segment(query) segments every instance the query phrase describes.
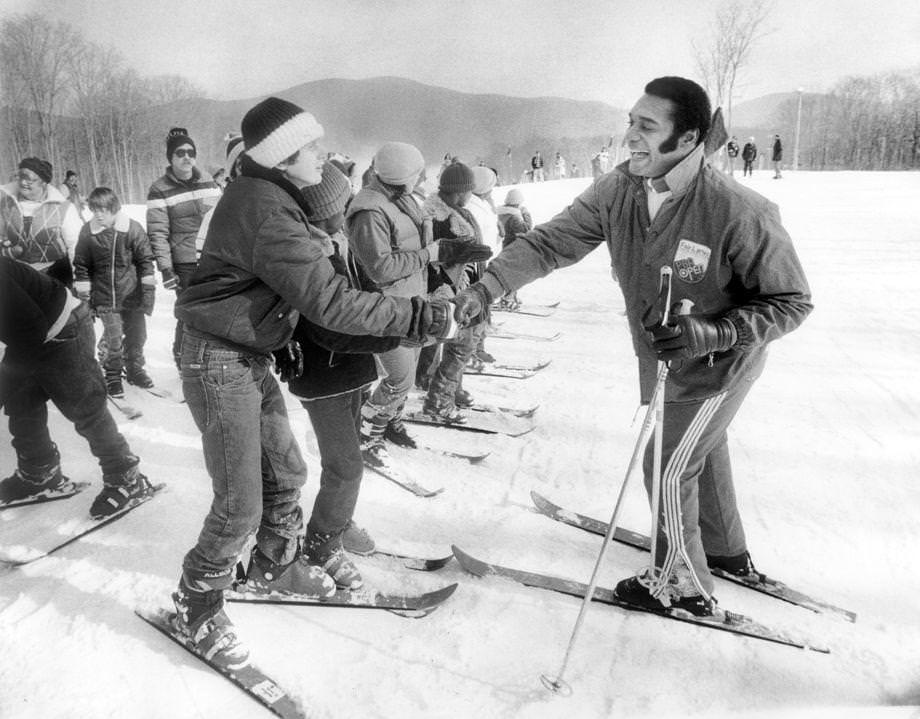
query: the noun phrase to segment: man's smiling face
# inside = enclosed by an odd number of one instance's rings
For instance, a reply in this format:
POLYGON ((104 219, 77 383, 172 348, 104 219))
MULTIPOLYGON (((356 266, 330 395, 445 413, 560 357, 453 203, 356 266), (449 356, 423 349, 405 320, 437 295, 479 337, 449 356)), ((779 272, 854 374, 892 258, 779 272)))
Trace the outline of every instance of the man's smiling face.
POLYGON ((673 104, 670 100, 651 95, 645 94, 637 102, 629 113, 629 127, 626 134, 627 146, 630 153, 629 170, 634 175, 653 178, 662 176, 668 172, 694 149, 696 143, 692 131, 685 132, 673 142, 672 137, 674 132, 673 111, 673 104))

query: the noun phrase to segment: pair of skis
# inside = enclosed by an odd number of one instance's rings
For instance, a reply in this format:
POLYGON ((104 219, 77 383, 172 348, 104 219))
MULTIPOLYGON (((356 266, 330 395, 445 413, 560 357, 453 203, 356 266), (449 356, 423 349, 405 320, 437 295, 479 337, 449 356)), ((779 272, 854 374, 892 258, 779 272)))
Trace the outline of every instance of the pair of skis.
MULTIPOLYGON (((109 402, 122 414, 130 420, 138 419, 143 416, 143 412, 132 405, 123 397, 116 397, 108 395, 109 402)), ((167 390, 155 387, 149 388, 138 388, 158 398, 170 398, 174 395, 167 390)))
MULTIPOLYGON (((402 616, 414 618, 424 617, 436 609, 456 591, 458 585, 453 583, 432 591, 416 595, 388 594, 365 588, 355 590, 339 589, 332 597, 322 598, 301 595, 269 594, 249 590, 243 581, 236 584, 233 590, 226 593, 227 600, 233 602, 300 606, 383 609, 402 616)), ((242 666, 229 666, 210 656, 204 655, 177 626, 175 613, 165 609, 150 610, 135 609, 138 616, 236 685, 275 714, 286 719, 305 719, 306 715, 301 703, 255 664, 248 662, 242 666)), ((453 556, 429 559, 379 551, 378 555, 396 558, 412 568, 429 571, 443 567, 453 556)))

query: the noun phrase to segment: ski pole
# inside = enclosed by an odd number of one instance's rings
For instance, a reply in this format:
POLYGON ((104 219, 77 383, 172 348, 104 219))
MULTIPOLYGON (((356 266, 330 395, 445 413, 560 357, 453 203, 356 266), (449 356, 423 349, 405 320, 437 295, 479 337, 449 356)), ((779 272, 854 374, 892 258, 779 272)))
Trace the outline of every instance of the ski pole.
MULTIPOLYGON (((667 363, 659 362, 656 381, 644 420, 626 471, 624 479, 593 571, 560 668, 554 677, 541 673, 541 681, 549 690, 569 697, 572 692, 570 685, 563 678, 589 605, 594 595, 600 570, 608 547, 612 541, 620 512, 630 478, 641 461, 656 423, 657 407, 662 406, 668 372, 667 363)), ((661 278, 659 292, 659 302, 670 303, 670 291, 671 268, 666 266, 661 268, 661 278)))
MULTIPOLYGON (((656 568, 656 557, 660 502, 660 492, 664 399, 662 391, 655 402, 655 430, 654 437, 651 503, 652 519, 649 576, 654 583, 658 580, 656 568)), ((659 312, 659 323, 662 327, 667 324, 671 302, 671 281, 672 271, 670 266, 662 266, 660 272, 659 293, 656 305, 659 312)), ((658 375, 664 372, 666 376, 668 370, 667 363, 658 360, 658 375)))

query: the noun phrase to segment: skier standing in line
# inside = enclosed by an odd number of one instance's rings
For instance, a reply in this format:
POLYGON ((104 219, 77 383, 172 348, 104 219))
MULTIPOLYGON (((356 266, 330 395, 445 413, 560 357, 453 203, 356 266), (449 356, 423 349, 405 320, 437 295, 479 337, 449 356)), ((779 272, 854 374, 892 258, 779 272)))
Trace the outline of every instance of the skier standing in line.
MULTIPOLYGON (((517 239, 533 228, 533 223, 529 213, 524 206, 524 195, 518 188, 514 188, 506 194, 505 203, 497 209, 497 213, 502 233, 502 248, 507 247, 517 239)), ((499 301, 499 305, 504 309, 513 311, 519 308, 521 304, 517 296, 517 291, 503 294, 499 301)))
POLYGON ((532 176, 532 182, 542 182, 545 180, 544 167, 544 160, 540 151, 536 151, 531 160, 532 176))
POLYGON ((772 161, 775 173, 773 179, 782 179, 782 172, 783 148, 780 135, 776 133, 772 148, 772 161))
POLYGON ((91 504, 90 513, 93 518, 103 518, 121 509, 131 500, 145 495, 151 490, 147 479, 139 470, 139 458, 133 454, 108 410, 105 384, 94 354, 94 336, 90 308, 76 298, 62 283, 20 262, 0 256, 0 339, 6 346, 0 369, 0 402, 9 421, 9 429, 18 465, 12 476, 0 481, 0 502, 22 500, 48 490, 67 490, 72 483, 61 471, 59 452, 49 433, 47 403, 51 401, 87 441, 103 472, 103 488, 91 504))
POLYGON ((144 347, 147 337, 145 314, 150 316, 154 310, 156 280, 154 275, 153 256, 149 241, 142 227, 122 211, 119 199, 110 188, 98 187, 91 192, 87 201, 94 218, 85 224, 81 231, 74 257, 75 289, 78 297, 87 302, 102 322, 106 355, 102 360, 108 395, 115 397, 124 397, 122 378, 126 371, 132 384, 149 388, 154 384, 145 371, 144 347))
POLYGON ((417 341, 450 335, 453 329, 449 304, 414 298, 388 297, 349 289, 347 279, 336 273, 306 220, 310 211, 301 189, 321 182, 324 154, 318 143, 324 132, 313 116, 291 103, 271 96, 251 109, 241 121, 245 148, 240 175, 224 192, 214 213, 197 270, 176 303, 176 317, 184 324, 180 363, 186 402, 201 433, 206 466, 215 496, 195 546, 186 554, 176 594, 177 627, 200 652, 229 667, 248 662, 248 656, 223 608, 224 590, 231 586, 236 562, 253 532, 257 537, 248 565, 248 586, 255 591, 328 595, 335 591, 335 582, 307 553, 299 492, 306 479, 306 467, 289 424, 283 396, 271 370, 271 353, 287 346, 299 315, 319 326, 349 334, 404 337, 417 341))
MULTIPOLYGON (((498 255, 501 250, 501 241, 498 218, 492 195, 492 190, 497 181, 497 176, 492 169, 482 166, 472 167, 474 182, 473 192, 465 207, 473 216, 481 232, 483 242, 492 252, 493 257, 498 255)), ((478 344, 470 360, 470 365, 482 367, 484 363, 495 362, 495 357, 485 350, 484 343, 488 332, 484 331, 479 334, 478 344)), ((459 390, 460 398, 458 405, 469 404, 469 399, 465 390, 459 390)))
MULTIPOLYGON (((438 192, 427 198, 423 209, 426 219, 431 222, 434 240, 468 246, 470 251, 458 259, 459 255, 449 259, 442 256, 436 278, 429 285, 436 292, 444 292, 452 296, 480 277, 485 262, 491 255, 491 251, 482 244, 482 234, 475 219, 466 207, 475 186, 473 170, 459 161, 447 168, 441 175, 438 192)), ((463 423, 465 419, 456 406, 458 398, 466 407, 472 404, 472 399, 467 392, 461 392, 463 372, 479 341, 479 337, 484 331, 483 325, 462 329, 457 336, 441 345, 441 358, 432 374, 423 408, 425 413, 440 421, 448 423, 463 423)))
MULTIPOLYGON (((463 262, 488 249, 450 240, 435 243, 424 231, 422 210, 412 193, 423 177, 424 158, 418 149, 408 143, 390 142, 380 147, 373 159, 374 177, 353 199, 346 216, 348 242, 362 274, 362 290, 378 292, 389 297, 411 297, 427 294, 429 264, 463 262)), ((417 444, 408 433, 401 418, 406 399, 415 379, 420 347, 400 345, 377 355, 377 361, 385 374, 362 409, 365 462, 382 468, 389 460, 385 441, 413 449, 417 444)), ((451 164, 443 172, 450 173, 455 165, 451 164)))
MULTIPOLYGON (((514 242, 489 266, 483 279, 456 297, 456 317, 462 324, 480 315, 491 299, 578 261, 601 244, 607 245, 626 303, 627 315, 639 364, 641 402, 648 403, 656 378, 657 361, 671 362, 665 396, 660 513, 655 570, 619 581, 615 592, 622 600, 653 609, 674 606, 702 616, 714 613, 712 566, 740 576, 756 576, 736 503, 725 432, 751 386, 764 368, 767 344, 798 327, 812 309, 808 285, 789 236, 781 224, 776 206, 713 168, 703 155, 712 112, 705 91, 692 81, 672 76, 651 81, 632 109, 626 138, 630 159, 589 187, 563 212, 514 242), (692 313, 675 317, 664 326, 654 314, 661 266, 673 268, 673 300, 692 300, 692 313)), ((651 493, 652 445, 645 454, 646 487, 651 493)))
MULTIPOLYGON (((197 264, 196 237, 204 216, 216 204, 222 193, 210 175, 197 167, 197 147, 185 128, 175 127, 169 131, 166 144, 166 154, 170 164, 163 175, 150 186, 147 196, 146 230, 161 274, 164 288, 179 293, 187 287, 197 264)), ((179 349, 182 333, 181 322, 177 322, 172 351, 176 366, 179 366, 179 349)))
POLYGON ((739 155, 739 145, 735 136, 731 136, 726 145, 726 150, 728 173, 731 177, 733 174, 734 159, 739 155))
POLYGON ((0 187, 0 256, 10 257, 25 263, 71 287, 73 279, 71 260, 83 222, 75 205, 65 199, 58 189, 50 184, 53 173, 52 164, 35 157, 26 157, 19 163, 16 181, 0 187))
MULTIPOLYGON (((353 518, 363 474, 363 461, 360 436, 362 403, 368 388, 378 378, 373 352, 388 352, 400 344, 399 338, 349 335, 327 330, 301 316, 291 340, 297 345, 290 356, 286 349, 274 353, 283 380, 287 375, 289 391, 298 397, 309 415, 318 446, 322 467, 320 485, 307 526, 306 541, 308 555, 331 575, 338 586, 357 588, 363 583, 360 573, 345 551, 361 554, 372 553, 376 544, 366 531, 355 524, 353 518)), ((349 256, 348 240, 343 233, 346 206, 352 198, 350 180, 330 161, 326 161, 320 184, 304 187, 302 191, 308 207, 311 233, 338 274, 346 277, 351 288, 359 288, 353 258, 349 256)))

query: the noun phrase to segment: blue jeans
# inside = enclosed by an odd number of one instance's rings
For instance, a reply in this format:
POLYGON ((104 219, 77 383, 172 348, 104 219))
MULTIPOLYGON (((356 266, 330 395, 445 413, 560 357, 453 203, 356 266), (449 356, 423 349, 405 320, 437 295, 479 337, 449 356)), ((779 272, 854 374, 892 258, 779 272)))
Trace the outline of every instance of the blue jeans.
POLYGON ((231 585, 233 568, 249 537, 258 530, 260 548, 277 563, 303 533, 303 519, 299 501, 307 470, 298 445, 290 427, 282 393, 271 371, 270 356, 244 353, 197 335, 186 326, 181 347, 181 369, 184 395, 195 422, 201 433, 205 464, 212 481, 214 498, 195 547, 186 554, 182 565, 187 576, 202 580, 215 589, 223 589, 231 585), (263 536, 274 538, 270 544, 262 541, 263 536))
POLYGON ((123 369, 127 368, 129 373, 144 367, 145 363, 143 350, 147 337, 145 315, 141 309, 126 309, 119 311, 107 310, 99 311, 98 315, 103 325, 103 338, 106 348, 106 354, 103 364, 107 376, 120 375, 123 369))
POLYGON ((118 474, 137 463, 108 410, 105 384, 94 354, 94 334, 89 309, 82 305, 73 311, 71 318, 55 339, 44 344, 39 350, 21 356, 9 347, 3 359, 0 386, 5 412, 9 419, 9 428, 20 469, 43 466, 57 461, 57 452, 48 430, 47 400, 51 400, 87 441, 104 474, 118 474))
POLYGON ((357 389, 340 395, 302 402, 309 415, 318 444, 322 468, 319 491, 316 497, 308 527, 309 531, 324 534, 335 534, 345 529, 355 510, 363 473, 363 460, 360 447, 361 410, 363 389, 357 389))

